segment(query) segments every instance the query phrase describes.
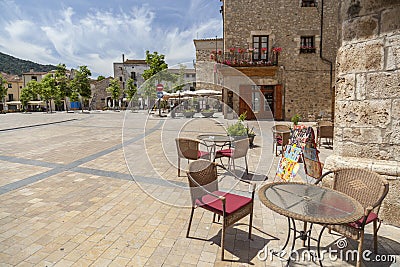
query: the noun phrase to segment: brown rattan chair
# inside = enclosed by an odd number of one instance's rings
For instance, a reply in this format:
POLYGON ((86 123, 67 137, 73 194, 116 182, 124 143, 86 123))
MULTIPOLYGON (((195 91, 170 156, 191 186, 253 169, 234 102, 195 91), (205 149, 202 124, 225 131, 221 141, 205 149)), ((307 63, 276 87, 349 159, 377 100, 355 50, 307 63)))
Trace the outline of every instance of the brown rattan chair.
POLYGON ((199 150, 200 141, 198 140, 187 138, 175 138, 178 155, 178 176, 180 176, 180 162, 181 158, 187 159, 189 163, 189 160, 196 160, 202 158, 210 159, 210 153, 207 151, 203 151, 199 150))
POLYGON ((271 128, 273 135, 273 154, 274 152, 277 157, 278 155, 278 146, 282 147, 281 148, 282 153, 283 155, 284 148, 289 142, 290 134, 291 132, 289 126, 285 125, 275 125, 271 128))
POLYGON ((195 208, 200 207, 205 209, 214 213, 214 217, 213 222, 215 222, 215 215, 222 216, 221 250, 221 260, 224 260, 224 249, 226 228, 232 225, 241 219, 250 214, 249 229, 249 239, 251 239, 253 209, 255 186, 251 183, 238 177, 223 166, 207 160, 201 159, 189 163, 189 170, 187 173, 190 189, 192 208, 186 237, 189 237, 190 228, 195 208), (219 190, 218 183, 217 166, 222 168, 227 171, 236 179, 241 182, 252 185, 251 197, 247 197, 219 190))
POLYGON ((246 169, 246 172, 248 175, 247 151, 248 153, 249 145, 249 139, 245 138, 232 142, 231 148, 219 150, 215 152, 215 158, 220 158, 227 157, 228 159, 228 167, 230 168, 232 161, 233 170, 235 170, 235 159, 242 158, 244 157, 246 169))
POLYGON ((327 142, 328 140, 328 144, 333 144, 334 127, 332 122, 330 121, 319 121, 317 124, 317 130, 318 146, 320 147, 322 140, 324 137, 327 142))
POLYGON ((318 241, 318 250, 319 252, 320 242, 324 229, 327 228, 345 236, 346 237, 359 241, 358 250, 358 256, 357 267, 361 266, 361 261, 362 249, 364 238, 364 229, 367 224, 373 223, 374 248, 374 252, 377 253, 377 233, 379 229, 378 222, 380 223, 380 219, 378 217, 380 207, 389 190, 389 184, 383 177, 376 173, 367 170, 359 169, 350 168, 346 169, 342 169, 325 173, 316 183, 317 184, 325 177, 329 174, 333 174, 334 178, 333 183, 333 189, 339 191, 348 195, 359 201, 364 208, 364 216, 357 221, 348 224, 330 225, 325 225, 321 231, 318 241))

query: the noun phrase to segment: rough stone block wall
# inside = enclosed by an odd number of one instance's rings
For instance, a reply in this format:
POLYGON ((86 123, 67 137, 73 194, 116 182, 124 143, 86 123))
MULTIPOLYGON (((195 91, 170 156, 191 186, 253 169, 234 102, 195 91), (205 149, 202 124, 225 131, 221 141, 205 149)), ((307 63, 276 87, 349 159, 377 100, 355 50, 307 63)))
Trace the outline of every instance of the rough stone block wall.
MULTIPOLYGON (((314 119, 321 113, 331 114, 332 100, 333 95, 330 80, 330 64, 324 60, 320 58, 321 22, 321 6, 319 1, 316 7, 301 7, 301 1, 271 0, 224 0, 224 46, 227 51, 230 47, 246 49, 252 46, 251 35, 269 35, 269 50, 273 47, 282 47, 282 51, 279 55, 279 63, 281 75, 278 83, 282 84, 285 92, 284 101, 284 111, 285 119, 289 120, 296 113, 300 114, 305 120, 314 119), (315 42, 316 52, 308 54, 300 53, 300 36, 315 36, 315 42)), ((323 40, 322 47, 323 51, 322 56, 334 64, 338 45, 337 30, 338 1, 324 0, 323 40)))
POLYGON ((361 0, 357 1, 341 0, 340 17, 343 25, 341 34, 342 43, 337 56, 337 70, 335 120, 334 155, 327 159, 327 167, 332 169, 345 166, 346 162, 375 171, 385 176, 390 182, 390 190, 382 211, 385 220, 396 225, 400 225, 400 190, 399 186, 400 166, 400 48, 400 2, 387 0, 361 0))

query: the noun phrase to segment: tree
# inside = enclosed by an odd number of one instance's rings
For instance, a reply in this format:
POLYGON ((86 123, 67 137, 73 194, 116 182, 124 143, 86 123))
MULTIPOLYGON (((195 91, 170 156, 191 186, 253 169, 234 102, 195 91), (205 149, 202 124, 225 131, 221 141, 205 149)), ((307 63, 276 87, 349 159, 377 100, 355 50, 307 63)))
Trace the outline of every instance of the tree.
POLYGON ((58 64, 56 70, 55 76, 56 82, 60 95, 60 99, 64 99, 65 103, 66 111, 68 111, 67 98, 67 97, 70 98, 72 93, 68 77, 67 76, 67 72, 66 65, 64 64, 58 64))
POLYGON ((28 102, 35 99, 39 93, 41 89, 41 85, 35 80, 31 80, 27 85, 26 87, 22 88, 20 99, 22 106, 24 110, 27 110, 27 106, 28 102))
MULTIPOLYGON (((177 78, 176 75, 172 74, 167 71, 168 66, 165 60, 165 56, 156 52, 151 53, 148 51, 146 51, 146 62, 149 66, 149 69, 145 70, 142 75, 145 81, 144 86, 143 84, 144 90, 144 96, 155 98, 156 92, 155 86, 160 83, 164 81, 175 82, 177 78)), ((159 108, 159 115, 161 115, 161 112, 159 108)))
POLYGON ((106 91, 110 93, 113 100, 113 104, 114 110, 116 105, 116 100, 117 98, 118 100, 122 93, 119 81, 117 80, 119 79, 112 79, 110 82, 110 83, 109 87, 107 87, 106 91))
POLYGON ((129 102, 130 103, 132 99, 136 100, 137 96, 136 98, 137 88, 135 84, 134 85, 134 80, 131 78, 130 77, 127 81, 127 86, 126 91, 127 99, 129 102))
MULTIPOLYGON (((71 86, 73 90, 74 91, 78 94, 80 95, 84 102, 91 97, 90 79, 89 76, 91 75, 91 71, 86 67, 88 66, 79 66, 79 70, 76 70, 75 76, 74 78, 71 82, 71 86)), ((82 111, 83 113, 83 103, 81 103, 82 111)))
POLYGON ((97 79, 97 81, 100 81, 105 79, 105 77, 101 75, 99 75, 97 79))
POLYGON ((52 100, 56 100, 56 101, 60 99, 60 93, 56 83, 56 79, 52 74, 48 74, 41 80, 40 85, 41 83, 39 94, 42 100, 45 100, 49 105, 50 113, 52 113, 52 100))
POLYGON ((4 78, 0 72, 0 98, 3 104, 3 110, 5 106, 5 97, 7 94, 8 89, 7 86, 8 83, 6 79, 4 79, 4 78))
POLYGON ((179 64, 179 74, 177 74, 177 78, 176 83, 174 83, 172 90, 173 93, 179 90, 180 91, 182 90, 185 85, 184 74, 185 74, 186 66, 183 64, 179 64))

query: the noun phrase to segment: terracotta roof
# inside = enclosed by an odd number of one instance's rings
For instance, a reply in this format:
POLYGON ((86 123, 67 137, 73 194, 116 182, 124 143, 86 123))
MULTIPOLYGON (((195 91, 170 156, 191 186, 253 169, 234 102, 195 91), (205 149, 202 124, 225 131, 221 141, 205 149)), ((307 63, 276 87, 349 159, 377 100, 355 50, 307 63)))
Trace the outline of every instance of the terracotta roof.
POLYGON ((9 82, 21 82, 22 80, 22 78, 17 75, 12 75, 5 73, 2 72, 1 75, 2 73, 3 78, 7 80, 9 82))
POLYGON ((192 41, 215 41, 215 40, 219 41, 223 41, 223 38, 207 38, 203 39, 195 39, 192 41))
POLYGON ((132 60, 126 59, 128 60, 125 60, 124 64, 143 64, 147 65, 146 61, 144 60, 132 60))
POLYGON ((49 73, 47 72, 26 72, 21 75, 43 75, 49 73))

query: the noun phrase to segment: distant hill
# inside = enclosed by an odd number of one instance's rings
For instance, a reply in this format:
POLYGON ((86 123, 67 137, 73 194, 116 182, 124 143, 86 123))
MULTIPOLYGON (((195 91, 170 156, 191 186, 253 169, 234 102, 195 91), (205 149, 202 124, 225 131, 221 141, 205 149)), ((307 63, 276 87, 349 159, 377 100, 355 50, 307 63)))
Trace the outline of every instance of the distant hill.
POLYGON ((44 65, 25 60, 19 59, 9 55, 0 52, 0 72, 4 72, 9 74, 20 75, 25 72, 29 72, 32 68, 35 72, 45 72, 50 71, 56 69, 56 66, 52 65, 44 65))

